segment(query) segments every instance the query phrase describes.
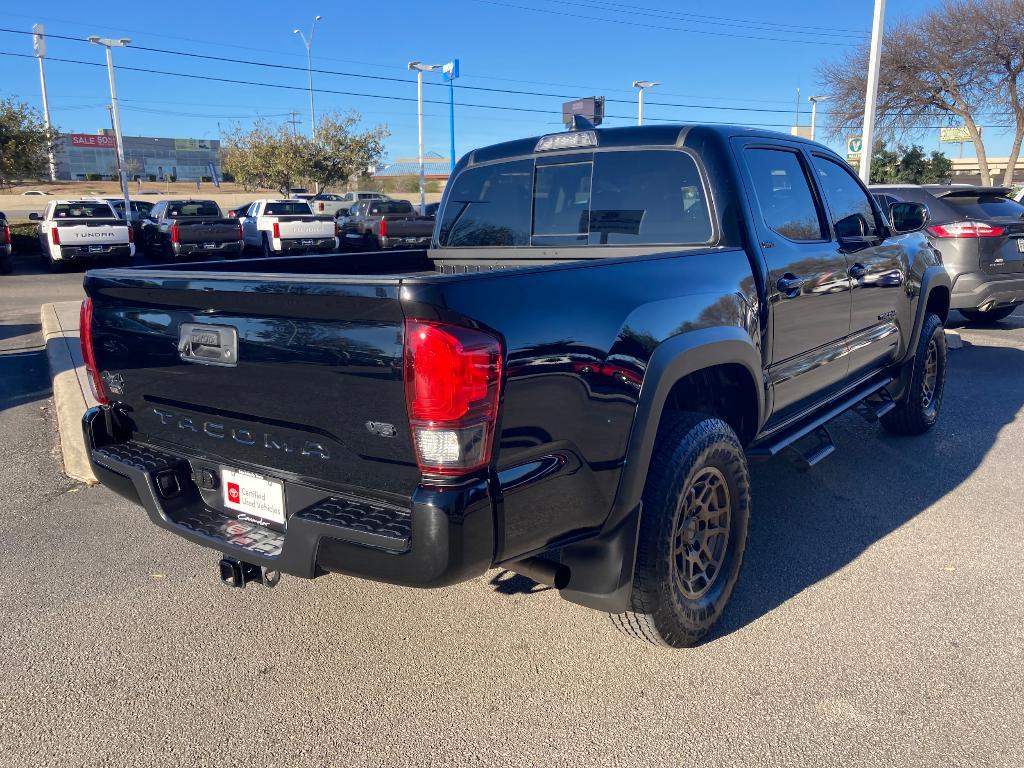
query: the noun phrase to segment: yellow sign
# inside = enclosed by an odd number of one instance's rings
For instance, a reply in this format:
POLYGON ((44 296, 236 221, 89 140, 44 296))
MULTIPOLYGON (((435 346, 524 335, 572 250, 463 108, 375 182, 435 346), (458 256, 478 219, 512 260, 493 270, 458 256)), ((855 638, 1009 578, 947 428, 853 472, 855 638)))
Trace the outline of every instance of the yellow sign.
POLYGON ((940 128, 940 143, 957 143, 968 142, 972 140, 969 132, 965 126, 956 126, 952 127, 946 127, 940 128))

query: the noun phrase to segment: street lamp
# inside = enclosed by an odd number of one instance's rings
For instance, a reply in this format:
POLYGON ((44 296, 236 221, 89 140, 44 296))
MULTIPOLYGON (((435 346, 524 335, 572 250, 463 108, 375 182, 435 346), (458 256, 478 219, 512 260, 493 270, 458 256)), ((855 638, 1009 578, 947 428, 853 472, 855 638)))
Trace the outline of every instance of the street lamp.
POLYGON ((131 212, 125 160, 114 69, 112 55, 112 47, 124 47, 130 44, 131 40, 127 38, 113 39, 101 38, 97 36, 89 36, 88 42, 103 46, 105 50, 111 96, 111 103, 117 155, 122 192, 124 203, 125 219, 131 228, 131 212))
POLYGON ((640 80, 635 80, 632 84, 633 87, 638 89, 638 107, 637 126, 643 126, 643 114, 644 92, 647 88, 651 88, 660 84, 654 81, 640 80))
POLYGON ((818 103, 828 100, 833 97, 827 95, 818 95, 814 96, 810 96, 808 99, 812 106, 810 128, 810 138, 813 142, 815 139, 816 125, 816 111, 818 103))
POLYGON ((311 48, 313 41, 316 23, 322 19, 322 16, 316 15, 312 23, 308 39, 299 28, 294 29, 293 33, 299 35, 306 49, 307 55, 307 63, 308 83, 310 106, 310 116, 311 136, 315 141, 316 129, 314 109, 314 95, 311 64, 311 48))
POLYGON ((420 208, 420 214, 425 215, 425 182, 424 159, 423 118, 423 73, 440 69, 444 65, 436 64, 424 64, 418 61, 408 62, 408 69, 417 72, 418 129, 418 152, 419 174, 420 208))

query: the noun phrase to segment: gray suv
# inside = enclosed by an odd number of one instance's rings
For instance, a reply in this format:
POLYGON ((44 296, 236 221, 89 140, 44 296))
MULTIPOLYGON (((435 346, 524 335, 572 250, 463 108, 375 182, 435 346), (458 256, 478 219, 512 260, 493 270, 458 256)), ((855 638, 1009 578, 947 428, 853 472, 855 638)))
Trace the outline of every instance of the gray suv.
POLYGON ((1005 187, 981 187, 965 185, 872 185, 870 189, 883 210, 888 211, 894 202, 912 202, 924 204, 929 211, 929 221, 924 231, 932 244, 940 251, 946 269, 952 281, 951 307, 961 312, 968 320, 976 322, 995 322, 1010 316, 1017 306, 1024 303, 1024 205, 1009 198, 1010 189, 1005 187))

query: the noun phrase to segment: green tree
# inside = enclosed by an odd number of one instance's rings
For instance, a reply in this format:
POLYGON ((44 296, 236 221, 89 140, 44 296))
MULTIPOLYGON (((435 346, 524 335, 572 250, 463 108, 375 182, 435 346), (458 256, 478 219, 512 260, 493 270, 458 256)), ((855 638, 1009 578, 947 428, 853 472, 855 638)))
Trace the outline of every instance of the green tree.
POLYGON ((929 155, 925 155, 923 148, 917 144, 909 147, 899 146, 893 152, 880 143, 876 147, 872 160, 871 183, 895 183, 920 184, 948 182, 951 176, 952 168, 951 162, 942 152, 932 151, 929 155))
POLYGON ((286 125, 272 126, 260 120, 247 131, 237 129, 224 136, 221 162, 223 169, 246 189, 271 188, 285 194, 300 181, 316 184, 323 192, 365 172, 370 165, 379 161, 384 152, 383 140, 388 136, 388 129, 383 125, 364 131, 356 130, 361 119, 358 113, 350 112, 343 115, 332 113, 323 116, 319 121, 315 140, 295 134, 286 125))
POLYGON ((26 103, 10 98, 0 100, 0 187, 8 188, 17 180, 43 177, 48 174, 48 153, 52 148, 57 136, 56 131, 46 128, 39 113, 26 103))

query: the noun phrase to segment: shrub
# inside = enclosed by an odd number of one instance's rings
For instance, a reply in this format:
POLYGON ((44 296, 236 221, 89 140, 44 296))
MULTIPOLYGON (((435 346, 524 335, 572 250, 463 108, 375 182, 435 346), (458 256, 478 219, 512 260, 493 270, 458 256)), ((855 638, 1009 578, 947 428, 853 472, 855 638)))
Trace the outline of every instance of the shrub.
POLYGON ((208 183, 212 183, 213 179, 211 176, 209 176, 203 175, 205 176, 201 176, 201 182, 208 183))
POLYGON ((103 180, 103 175, 98 173, 86 173, 85 176, 86 181, 99 181, 103 180))
POLYGON ((147 179, 151 182, 156 182, 157 178, 156 174, 148 174, 147 179))

